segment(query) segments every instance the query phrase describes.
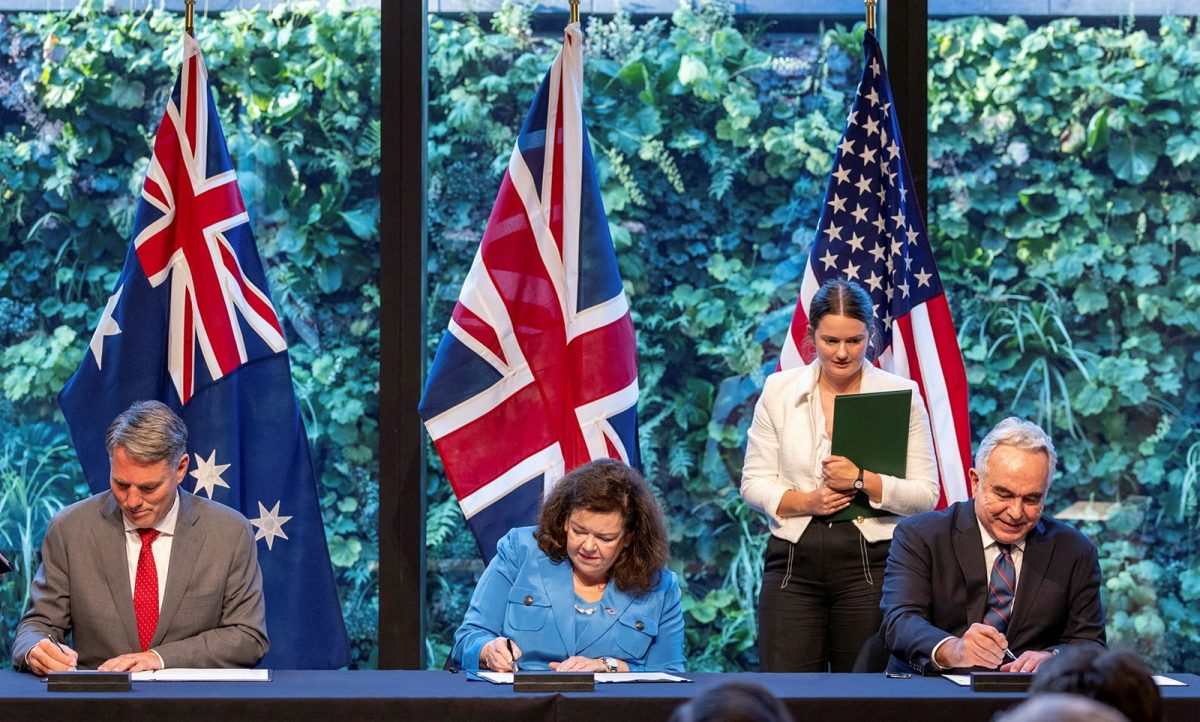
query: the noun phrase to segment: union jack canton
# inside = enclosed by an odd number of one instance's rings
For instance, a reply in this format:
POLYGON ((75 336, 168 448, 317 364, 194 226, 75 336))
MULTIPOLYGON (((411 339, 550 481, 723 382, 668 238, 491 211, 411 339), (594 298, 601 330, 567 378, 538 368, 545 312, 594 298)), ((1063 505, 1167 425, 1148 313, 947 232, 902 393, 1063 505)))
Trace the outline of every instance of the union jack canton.
POLYGON ((563 474, 592 459, 611 457, 638 466, 636 411, 638 395, 635 335, 596 178, 582 107, 582 34, 577 23, 567 27, 562 49, 542 82, 518 136, 483 237, 434 360, 419 410, 485 559, 492 559, 497 541, 512 527, 531 523, 544 495, 563 474))

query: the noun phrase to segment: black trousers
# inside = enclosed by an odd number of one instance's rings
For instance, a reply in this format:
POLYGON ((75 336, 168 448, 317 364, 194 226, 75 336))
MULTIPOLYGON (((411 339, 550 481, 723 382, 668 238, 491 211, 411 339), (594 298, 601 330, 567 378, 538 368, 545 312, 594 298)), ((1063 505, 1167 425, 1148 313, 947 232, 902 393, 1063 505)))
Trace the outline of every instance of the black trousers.
POLYGON ((761 672, 850 672, 858 652, 868 637, 877 632, 882 620, 880 605, 883 578, 890 541, 866 542, 853 522, 822 523, 814 518, 796 544, 772 536, 768 542, 759 605, 759 628, 758 645, 761 672))

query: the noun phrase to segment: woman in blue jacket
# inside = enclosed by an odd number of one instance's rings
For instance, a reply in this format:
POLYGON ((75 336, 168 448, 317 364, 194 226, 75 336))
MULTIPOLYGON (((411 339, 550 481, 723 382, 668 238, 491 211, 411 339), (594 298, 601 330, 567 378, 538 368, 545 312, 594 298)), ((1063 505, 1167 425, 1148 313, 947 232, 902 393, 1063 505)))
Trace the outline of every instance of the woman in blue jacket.
POLYGON ((677 576, 666 567, 669 555, 665 523, 649 487, 639 473, 619 461, 604 459, 586 464, 560 479, 542 506, 538 526, 514 528, 498 543, 496 555, 483 573, 455 639, 452 660, 463 669, 500 671, 539 670, 614 672, 643 671, 683 671, 683 622, 677 576))

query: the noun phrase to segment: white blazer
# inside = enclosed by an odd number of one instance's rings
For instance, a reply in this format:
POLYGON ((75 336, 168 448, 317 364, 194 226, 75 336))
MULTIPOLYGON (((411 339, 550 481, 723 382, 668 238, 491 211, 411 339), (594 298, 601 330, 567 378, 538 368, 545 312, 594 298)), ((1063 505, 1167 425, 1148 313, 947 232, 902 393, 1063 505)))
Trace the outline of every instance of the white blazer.
MULTIPOLYGON (((770 374, 758 401, 749 431, 740 492, 747 503, 766 517, 773 535, 794 543, 798 541, 812 519, 809 515, 781 517, 776 512, 786 490, 810 492, 822 487, 820 448, 824 416, 816 390, 820 362, 814 361, 808 365, 770 374)), ((864 361, 860 391, 864 393, 911 389, 912 395, 906 470, 907 479, 881 474, 883 491, 880 503, 870 502, 873 507, 904 516, 932 510, 940 495, 929 422, 922 398, 915 382, 879 369, 864 361)), ((897 517, 863 518, 853 522, 868 542, 891 539, 897 517)))

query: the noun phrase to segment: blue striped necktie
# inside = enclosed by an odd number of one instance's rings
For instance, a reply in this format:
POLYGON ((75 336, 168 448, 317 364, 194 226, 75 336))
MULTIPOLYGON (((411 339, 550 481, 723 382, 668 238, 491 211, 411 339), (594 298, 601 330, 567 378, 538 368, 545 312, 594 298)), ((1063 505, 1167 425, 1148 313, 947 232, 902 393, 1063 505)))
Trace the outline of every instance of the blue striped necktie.
POLYGON ((997 543, 998 553, 991 572, 987 604, 984 621, 1002 633, 1006 633, 1015 593, 1015 567, 1010 552, 1010 545, 997 543))

